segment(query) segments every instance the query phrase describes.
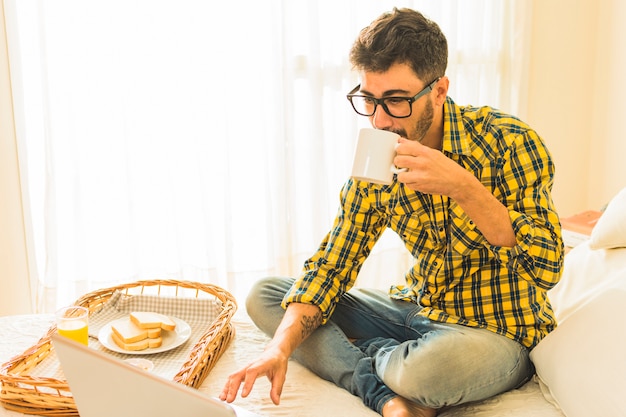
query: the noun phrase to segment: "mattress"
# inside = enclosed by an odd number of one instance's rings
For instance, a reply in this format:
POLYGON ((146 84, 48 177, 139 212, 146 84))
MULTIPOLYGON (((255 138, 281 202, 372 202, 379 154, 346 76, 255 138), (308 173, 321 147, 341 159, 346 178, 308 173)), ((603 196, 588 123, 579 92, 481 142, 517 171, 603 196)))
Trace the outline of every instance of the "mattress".
MULTIPOLYGON (((254 390, 247 398, 238 398, 234 403, 264 416, 316 416, 374 417, 379 415, 363 405, 360 399, 326 381, 321 379, 296 362, 290 361, 287 378, 279 406, 275 406, 269 398, 270 383, 262 377, 256 382, 254 390)), ((444 410, 439 415, 445 417, 474 416, 479 417, 528 417, 564 417, 561 413, 545 399, 538 380, 532 380, 522 387, 485 401, 444 410)), ((232 320, 236 332, 233 340, 199 389, 208 395, 217 397, 229 375, 257 357, 263 350, 269 339, 257 329, 244 312, 239 311, 232 320)), ((53 315, 28 315, 20 316, 0 317, 0 362, 4 362, 33 344, 49 327, 53 320, 53 315)), ((9 411, 0 406, 0 417, 25 416, 20 413, 9 411)))
MULTIPOLYGON (((331 416, 374 417, 379 415, 363 405, 360 399, 335 385, 318 377, 293 360, 289 364, 287 378, 284 386, 280 405, 274 405, 269 398, 270 383, 264 378, 258 379, 252 392, 247 398, 238 397, 235 404, 264 416, 307 417, 331 416)), ((442 410, 438 416, 447 417, 473 416, 480 417, 565 417, 547 398, 538 379, 533 379, 520 388, 502 394, 488 400, 442 410)), ((259 331, 244 313, 238 313, 232 320, 236 330, 235 338, 200 388, 200 390, 211 396, 218 396, 228 376, 256 358, 260 355, 269 339, 259 331)))

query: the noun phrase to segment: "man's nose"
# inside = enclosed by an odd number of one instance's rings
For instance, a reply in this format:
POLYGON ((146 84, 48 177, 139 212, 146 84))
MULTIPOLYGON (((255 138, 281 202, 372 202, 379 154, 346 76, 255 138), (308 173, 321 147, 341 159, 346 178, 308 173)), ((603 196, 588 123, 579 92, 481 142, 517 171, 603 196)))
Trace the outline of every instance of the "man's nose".
POLYGON ((393 119, 385 110, 381 104, 376 107, 375 113, 371 117, 371 123, 374 128, 379 129, 383 129, 391 127, 393 124, 393 119))

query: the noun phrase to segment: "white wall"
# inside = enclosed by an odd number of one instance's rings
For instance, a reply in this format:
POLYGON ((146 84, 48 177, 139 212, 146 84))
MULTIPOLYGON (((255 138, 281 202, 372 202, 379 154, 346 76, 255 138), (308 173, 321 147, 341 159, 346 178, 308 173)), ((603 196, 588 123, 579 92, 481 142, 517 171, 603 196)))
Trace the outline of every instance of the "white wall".
POLYGON ((623 104, 626 93, 626 48, 624 42, 626 30, 621 23, 626 20, 626 2, 619 0, 582 1, 562 0, 534 0, 528 121, 545 138, 554 157, 557 169, 554 191, 555 202, 561 215, 568 215, 587 209, 598 209, 622 188, 626 186, 626 164, 621 161, 626 153, 626 141, 619 125, 626 120, 623 104))
POLYGON ((597 36, 595 48, 595 69, 592 99, 589 103, 592 109, 592 128, 589 136, 590 148, 590 165, 589 180, 592 185, 588 191, 588 204, 598 201, 605 201, 626 186, 626 109, 623 105, 626 101, 626 24, 626 3, 622 0, 601 0, 599 6, 597 36))

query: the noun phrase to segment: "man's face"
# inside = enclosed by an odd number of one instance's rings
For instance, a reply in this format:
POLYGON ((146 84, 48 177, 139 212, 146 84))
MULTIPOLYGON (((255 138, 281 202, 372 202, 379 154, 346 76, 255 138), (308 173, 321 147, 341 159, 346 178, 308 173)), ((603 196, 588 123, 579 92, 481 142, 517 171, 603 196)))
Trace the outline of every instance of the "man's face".
MULTIPOLYGON (((420 80, 407 64, 394 64, 388 71, 381 73, 361 72, 361 86, 359 94, 367 95, 377 98, 381 98, 393 96, 413 97, 433 80, 420 80)), ((374 128, 392 131, 408 139, 422 142, 433 125, 435 113, 432 97, 433 92, 429 92, 412 103, 412 115, 407 118, 395 118, 386 113, 380 104, 376 109, 375 114, 369 117, 371 123, 374 128)))

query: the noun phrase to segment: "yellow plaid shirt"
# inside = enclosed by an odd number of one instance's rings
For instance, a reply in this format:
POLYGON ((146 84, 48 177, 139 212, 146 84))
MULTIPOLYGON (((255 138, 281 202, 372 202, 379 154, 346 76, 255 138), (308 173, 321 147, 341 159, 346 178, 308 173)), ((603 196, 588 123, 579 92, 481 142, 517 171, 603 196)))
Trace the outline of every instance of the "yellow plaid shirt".
POLYGON ((348 179, 341 192, 341 205, 333 226, 314 255, 305 262, 303 273, 282 301, 284 307, 293 302, 316 304, 321 308, 325 323, 331 315, 342 294, 353 286, 362 265, 381 233, 388 227, 399 235, 415 259, 415 264, 405 275, 406 285, 392 287, 389 295, 394 298, 408 300, 423 306, 421 314, 435 321, 485 328, 513 339, 531 348, 557 325, 546 292, 560 280, 563 261, 563 247, 560 225, 551 197, 554 169, 550 155, 539 135, 520 120, 487 107, 478 108, 457 106, 449 97, 445 105, 443 153, 471 172, 507 207, 518 244, 511 248, 490 245, 455 201, 444 196, 423 194, 409 189, 395 180, 391 185, 376 185, 348 179))

